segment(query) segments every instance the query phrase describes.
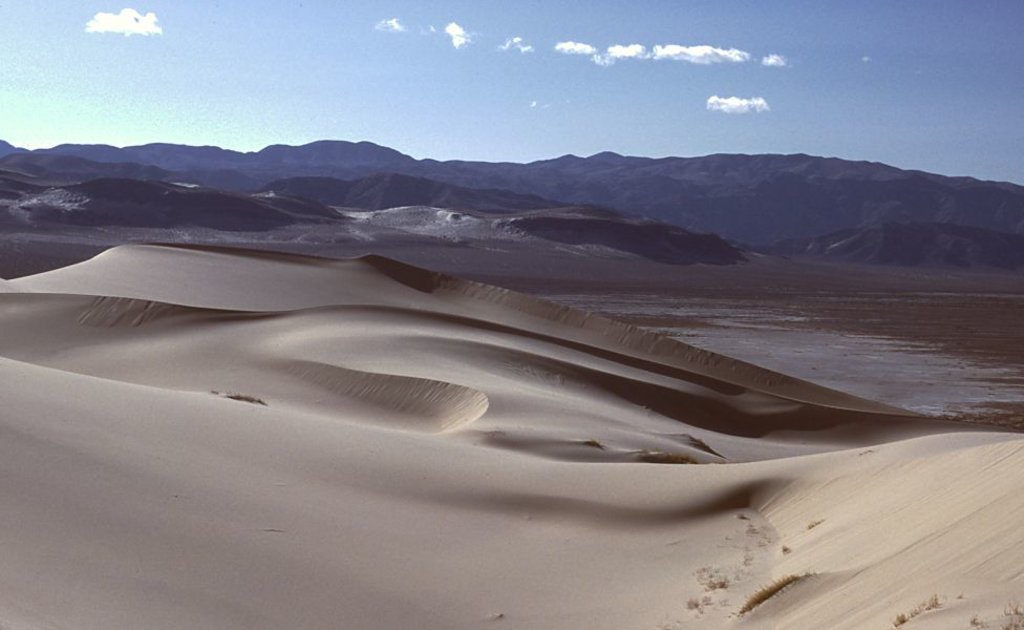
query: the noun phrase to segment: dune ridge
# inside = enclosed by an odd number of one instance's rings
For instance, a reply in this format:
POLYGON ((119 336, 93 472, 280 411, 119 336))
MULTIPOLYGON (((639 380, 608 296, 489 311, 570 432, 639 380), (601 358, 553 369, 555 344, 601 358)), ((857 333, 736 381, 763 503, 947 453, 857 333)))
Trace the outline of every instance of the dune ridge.
POLYGON ((280 628, 375 627, 802 628, 884 628, 934 594, 941 605, 915 615, 912 627, 967 627, 973 617, 995 626, 1024 583, 1024 541, 1016 524, 1024 512, 1024 442, 1019 435, 941 422, 861 399, 682 344, 645 330, 507 291, 376 257, 340 261, 227 249, 145 245, 114 248, 85 263, 0 284, 0 553, 0 625, 16 628, 280 628), (741 615, 745 599, 773 580, 806 575, 741 615))

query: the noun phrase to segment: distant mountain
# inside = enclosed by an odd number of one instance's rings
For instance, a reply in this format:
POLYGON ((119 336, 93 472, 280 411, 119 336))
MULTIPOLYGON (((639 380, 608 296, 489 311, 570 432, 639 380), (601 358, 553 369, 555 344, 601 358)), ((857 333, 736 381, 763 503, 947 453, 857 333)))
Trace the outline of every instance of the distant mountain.
POLYGON ((927 266, 966 268, 991 268, 1012 270, 1024 268, 1024 235, 999 232, 979 228, 939 223, 912 223, 902 224, 888 223, 883 225, 839 231, 819 237, 781 242, 770 248, 773 253, 829 259, 837 261, 900 266, 927 266))
POLYGON ((566 203, 542 198, 534 195, 519 194, 504 190, 490 189, 471 189, 422 178, 390 173, 386 173, 352 181, 321 177, 300 177, 275 180, 262 188, 262 192, 273 192, 311 199, 329 205, 373 210, 405 206, 419 206, 497 212, 551 208, 571 205, 566 203))
POLYGON ((0 200, 5 199, 17 199, 26 194, 43 190, 46 186, 33 177, 26 174, 0 169, 0 200))
POLYGON ((363 175, 387 170, 394 171, 415 163, 414 159, 397 151, 368 142, 319 141, 300 146, 273 145, 256 152, 239 152, 211 146, 193 146, 158 143, 120 148, 104 145, 62 145, 33 152, 40 154, 70 155, 98 162, 133 162, 156 166, 169 171, 184 172, 223 171, 244 173, 265 182, 287 175, 326 175, 351 172, 363 175))
POLYGON ((502 213, 474 211, 458 211, 420 206, 409 206, 378 210, 342 211, 352 221, 345 227, 359 242, 402 243, 408 245, 441 241, 463 246, 489 248, 515 243, 519 246, 539 247, 544 253, 556 248, 599 257, 636 257, 673 265, 707 264, 730 265, 746 261, 745 253, 716 235, 693 233, 679 227, 644 219, 625 217, 605 209, 580 207, 531 210, 502 213))
POLYGON ((64 145, 28 154, 72 155, 100 162, 134 162, 172 171, 179 180, 240 191, 254 191, 281 178, 318 177, 354 180, 385 172, 424 178, 467 189, 501 190, 574 204, 609 207, 628 214, 651 217, 692 230, 717 233, 737 241, 765 244, 788 238, 804 238, 839 230, 898 222, 939 222, 1024 234, 1024 186, 903 170, 882 164, 802 155, 713 155, 689 158, 674 157, 658 158, 630 157, 608 152, 584 158, 570 155, 526 164, 461 161, 418 160, 394 150, 366 142, 322 141, 296 147, 277 145, 246 154, 217 148, 156 144, 120 149, 101 145, 64 145))
POLYGON ((0 140, 0 158, 12 154, 25 152, 25 149, 18 148, 12 145, 7 142, 0 140))
POLYGON ((516 219, 510 224, 526 233, 545 240, 575 245, 597 245, 667 264, 686 265, 698 263, 721 265, 731 265, 747 260, 742 251, 717 235, 694 233, 678 227, 656 222, 650 222, 603 216, 532 216, 516 219))
POLYGON ((70 155, 29 152, 12 154, 0 159, 0 169, 17 172, 45 180, 58 180, 66 182, 75 182, 104 177, 155 180, 173 179, 175 174, 154 166, 131 162, 100 162, 70 155))
POLYGON ((524 165, 503 165, 479 163, 423 163, 427 176, 465 186, 503 188, 583 204, 599 204, 632 214, 648 216, 695 230, 714 232, 741 242, 765 243, 785 238, 812 236, 840 229, 892 222, 921 221, 952 222, 1011 232, 1024 232, 1024 187, 902 170, 880 164, 798 155, 714 155, 697 158, 634 158, 605 153, 586 158, 571 156, 524 165))
POLYGON ((283 197, 260 197, 203 189, 194 189, 166 183, 126 179, 97 179, 82 183, 31 191, 7 207, 9 217, 27 222, 31 225, 111 226, 157 228, 200 227, 229 231, 263 231, 299 223, 336 222, 341 220, 337 213, 326 207, 314 202, 283 197))

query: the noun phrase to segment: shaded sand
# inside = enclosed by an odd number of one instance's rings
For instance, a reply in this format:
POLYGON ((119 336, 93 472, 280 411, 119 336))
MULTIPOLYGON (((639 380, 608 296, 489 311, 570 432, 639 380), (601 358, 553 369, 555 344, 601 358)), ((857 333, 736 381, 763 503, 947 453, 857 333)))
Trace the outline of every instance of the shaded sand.
POLYGON ((482 284, 457 280, 377 257, 340 261, 208 248, 119 246, 83 264, 0 284, 0 547, 0 628, 477 628, 889 627, 895 617, 936 594, 943 605, 915 616, 910 627, 967 627, 972 615, 995 624, 1007 603, 1024 592, 1024 492, 1024 443, 1016 434, 974 431, 800 381, 620 323, 482 284), (749 595, 775 578, 812 572, 742 617, 737 614, 749 595))

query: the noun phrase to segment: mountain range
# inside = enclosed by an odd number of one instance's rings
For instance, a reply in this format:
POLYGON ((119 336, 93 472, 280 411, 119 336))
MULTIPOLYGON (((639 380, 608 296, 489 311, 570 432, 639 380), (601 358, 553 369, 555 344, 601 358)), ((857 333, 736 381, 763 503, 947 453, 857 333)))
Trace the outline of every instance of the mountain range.
MULTIPOLYGON (((819 236, 841 230, 895 223, 947 223, 1024 234, 1024 186, 937 175, 874 163, 802 155, 712 155, 701 157, 633 158, 608 152, 585 157, 568 156, 528 163, 419 160, 395 150, 367 142, 321 141, 301 146, 275 145, 247 153, 212 147, 154 144, 121 148, 104 145, 65 145, 32 151, 19 150, 4 142, 0 147, 0 169, 80 180, 89 171, 96 177, 123 177, 184 182, 239 192, 256 192, 284 179, 314 177, 350 181, 387 173, 432 180, 431 186, 452 186, 448 193, 464 200, 467 190, 488 190, 573 204, 607 207, 629 215, 650 217, 695 231, 716 233, 735 241, 758 244, 819 236)), ((351 189, 326 187, 332 199, 347 197, 351 189)))

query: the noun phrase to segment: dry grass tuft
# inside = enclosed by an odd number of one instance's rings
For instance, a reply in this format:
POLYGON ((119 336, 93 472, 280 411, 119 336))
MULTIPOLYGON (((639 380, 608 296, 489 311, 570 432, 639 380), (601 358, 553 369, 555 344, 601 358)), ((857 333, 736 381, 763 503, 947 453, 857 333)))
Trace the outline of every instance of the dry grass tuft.
POLYGON ((681 453, 673 453, 643 450, 645 451, 639 451, 638 458, 642 461, 647 463, 664 464, 698 464, 699 462, 689 455, 681 453))
POLYGON ((224 393, 213 390, 210 393, 233 400, 266 406, 268 405, 264 400, 257 397, 245 394, 229 392, 224 392, 224 393))
POLYGON ((783 555, 788 555, 792 551, 790 547, 784 545, 781 547, 781 551, 783 555))
POLYGON ((819 519, 817 520, 811 521, 811 522, 807 524, 806 529, 809 530, 813 529, 823 523, 825 519, 819 519))
POLYGON ((581 442, 583 445, 601 450, 605 450, 605 446, 599 441, 595 439, 589 439, 581 442))
POLYGON ((936 609, 942 607, 942 602, 940 598, 937 594, 933 594, 930 598, 921 603, 912 610, 906 613, 901 613, 897 615, 893 622, 893 627, 898 628, 924 612, 936 609))
POLYGON ((1024 608, 1018 602, 1010 602, 1004 609, 1004 616, 1006 619, 1001 627, 1002 630, 1024 630, 1024 608))
POLYGON ((750 596, 741 608, 738 614, 743 615, 752 610, 794 583, 811 575, 809 572, 801 575, 796 575, 792 574, 777 579, 771 583, 761 588, 750 596))

